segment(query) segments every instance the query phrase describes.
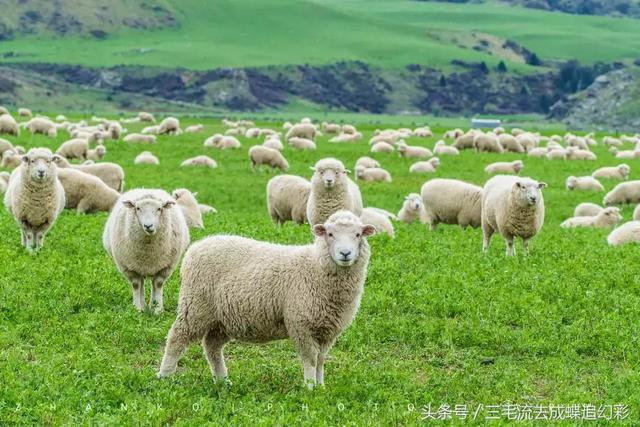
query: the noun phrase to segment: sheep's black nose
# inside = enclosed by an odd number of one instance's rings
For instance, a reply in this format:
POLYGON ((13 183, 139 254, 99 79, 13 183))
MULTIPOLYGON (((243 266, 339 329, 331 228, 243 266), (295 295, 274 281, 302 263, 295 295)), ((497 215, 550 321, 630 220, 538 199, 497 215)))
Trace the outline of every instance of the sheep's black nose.
POLYGON ((348 257, 351 253, 351 251, 340 251, 340 255, 341 254, 343 258, 347 259, 348 257))
POLYGON ((153 225, 145 224, 144 227, 147 231, 151 231, 153 229, 153 225))

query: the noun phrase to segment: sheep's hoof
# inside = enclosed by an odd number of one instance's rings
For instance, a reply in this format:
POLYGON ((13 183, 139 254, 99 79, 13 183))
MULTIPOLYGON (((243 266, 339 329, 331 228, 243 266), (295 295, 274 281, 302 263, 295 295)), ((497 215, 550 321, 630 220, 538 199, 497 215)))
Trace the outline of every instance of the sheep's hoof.
POLYGON ((157 372, 156 377, 159 379, 166 378, 172 375, 175 371, 165 371, 161 370, 157 372))
POLYGON ((155 315, 159 315, 163 313, 164 309, 162 308, 164 307, 159 306, 155 307, 153 312, 154 312, 155 315))

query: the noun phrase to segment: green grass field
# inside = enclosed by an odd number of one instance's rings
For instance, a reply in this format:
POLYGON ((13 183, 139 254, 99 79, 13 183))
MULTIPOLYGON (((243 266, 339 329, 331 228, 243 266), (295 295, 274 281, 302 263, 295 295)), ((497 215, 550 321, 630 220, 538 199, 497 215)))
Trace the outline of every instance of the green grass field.
MULTIPOLYGON (((416 63, 442 68, 449 66, 451 60, 485 61, 492 66, 502 58, 459 46, 472 32, 516 41, 545 59, 577 59, 586 63, 636 59, 640 48, 640 27, 635 19, 584 16, 553 13, 513 7, 492 3, 479 5, 467 4, 462 5, 411 1, 383 0, 304 0, 293 2, 279 0, 202 2, 197 0, 173 0, 164 3, 175 12, 179 27, 149 31, 126 29, 114 30, 105 41, 84 37, 57 37, 47 34, 19 38, 0 43, 0 54, 12 52, 18 56, 1 59, 5 61, 70 63, 97 67, 127 64, 200 69, 291 64, 324 64, 344 60, 360 60, 383 67, 394 68, 416 63)), ((534 69, 507 59, 510 69, 527 72, 534 69)), ((91 15, 87 20, 89 24, 95 20, 91 15)))
MULTIPOLYGON (((361 308, 352 326, 340 337, 326 365, 326 387, 310 391, 303 387, 300 363, 290 341, 262 345, 230 344, 225 348, 232 387, 214 383, 199 345, 193 345, 180 362, 177 375, 165 380, 155 379, 167 332, 174 319, 179 287, 179 271, 175 272, 165 289, 165 314, 136 313, 131 300, 131 289, 102 248, 101 235, 107 214, 80 216, 66 210, 48 235, 43 252, 31 257, 21 248, 18 228, 4 208, 0 214, 0 424, 63 425, 203 425, 421 425, 421 408, 426 405, 485 404, 626 404, 632 410, 627 425, 637 425, 640 396, 639 352, 640 282, 637 272, 638 247, 611 248, 606 245, 607 230, 561 230, 559 225, 581 201, 601 202, 603 194, 565 191, 564 181, 568 175, 587 175, 597 167, 621 163, 599 145, 595 162, 553 162, 525 157, 524 175, 545 181, 546 220, 542 232, 531 242, 531 256, 505 259, 503 239, 495 237, 488 256, 481 253, 481 230, 442 226, 434 233, 421 224, 395 224, 397 237, 372 236, 372 258, 361 308)), ((188 188, 199 193, 200 202, 214 205, 220 213, 205 218, 206 229, 192 232, 193 241, 213 233, 230 233, 287 244, 306 244, 313 239, 307 226, 272 224, 266 211, 265 186, 273 173, 251 173, 246 152, 254 142, 244 139, 242 149, 228 152, 202 148, 205 137, 222 129, 218 121, 207 120, 205 134, 159 138, 158 145, 146 146, 109 142, 105 161, 119 162, 126 170, 126 187, 188 188), (205 152, 220 163, 216 170, 178 167, 182 160, 205 152), (133 157, 149 148, 161 159, 161 166, 133 166, 133 157)), ((397 212, 406 194, 417 191, 430 176, 408 175, 410 161, 394 155, 374 155, 393 176, 393 184, 361 184, 365 204, 397 212)), ((369 150, 367 143, 335 145, 320 139, 317 152, 285 152, 293 174, 309 176, 309 166, 322 157, 335 156, 350 167, 369 150)), ((487 179, 482 168, 491 161, 523 158, 516 155, 477 154, 467 151, 458 157, 444 157, 436 176, 457 178, 481 184, 487 179)), ((9 140, 28 146, 57 147, 67 136, 61 133, 56 141, 25 133, 9 140)), ((630 159, 633 180, 640 177, 640 161, 630 159)), ((376 125, 361 125, 367 141, 376 125)), ((410 139, 409 143, 433 146, 433 140, 410 139)), ((623 208, 625 220, 631 219, 632 206, 623 208)), ((484 413, 473 424, 485 424, 484 413)), ((616 183, 604 182, 608 191, 616 183)))

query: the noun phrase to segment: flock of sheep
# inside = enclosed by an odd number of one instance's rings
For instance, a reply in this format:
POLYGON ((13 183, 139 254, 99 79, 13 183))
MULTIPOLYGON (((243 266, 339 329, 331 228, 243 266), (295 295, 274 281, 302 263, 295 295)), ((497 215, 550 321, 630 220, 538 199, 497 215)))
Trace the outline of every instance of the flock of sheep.
MULTIPOLYGON (((121 121, 93 117, 94 124, 71 122, 64 117, 35 117, 25 108, 17 113, 27 119, 20 123, 5 109, 0 106, 0 133, 18 136, 21 130, 54 137, 62 130, 72 137, 55 151, 35 146, 28 151, 0 138, 1 166, 14 171, 0 173, 0 191, 4 192, 4 205, 21 230, 23 246, 32 253, 43 247, 45 237, 64 208, 76 209, 78 213, 110 211, 103 233, 103 246, 121 273, 132 285, 134 306, 139 310, 146 309, 144 282, 149 277, 152 287, 149 305, 158 313, 163 310, 163 287, 182 259, 180 290, 177 317, 170 330, 158 377, 172 375, 186 346, 200 339, 214 378, 228 378, 222 348, 230 340, 261 342, 291 337, 302 361, 305 383, 310 386, 324 383, 323 361, 338 336, 349 326, 358 310, 370 256, 367 238, 377 231, 394 236, 393 219, 407 223, 422 222, 434 229, 440 224, 481 227, 485 252, 495 232, 505 238, 507 255, 515 255, 514 238, 522 239, 525 254, 529 243, 544 225, 545 206, 542 191, 547 184, 519 175, 525 166, 522 160, 492 163, 484 171, 493 176, 482 187, 454 179, 430 179, 417 192, 407 195, 397 215, 375 207, 365 207, 357 181, 393 182, 391 174, 376 160, 365 155, 356 161, 353 181, 343 162, 333 157, 316 161, 311 179, 292 175, 276 175, 266 184, 268 214, 278 225, 288 221, 310 225, 315 242, 302 246, 277 245, 235 236, 212 236, 190 245, 189 228, 203 228, 202 215, 216 210, 198 202, 193 192, 182 188, 169 193, 161 189, 132 189, 124 192, 125 175, 121 165, 101 161, 107 153, 105 142, 112 140, 130 144, 157 144, 157 136, 204 132, 202 124, 181 128, 179 120, 171 116, 156 124, 153 115, 145 112, 121 121), (150 123, 139 133, 128 133, 124 126, 136 122, 150 123)), ((441 157, 458 155, 465 149, 503 153, 508 151, 555 160, 592 160, 597 157, 589 148, 597 143, 593 135, 582 137, 571 134, 547 137, 518 129, 489 131, 450 129, 432 149, 405 144, 408 137, 428 138, 434 136, 428 126, 414 129, 377 130, 369 142, 371 153, 398 152, 401 157, 417 159, 408 172, 430 174, 438 169, 441 157)), ((354 126, 329 123, 315 124, 308 118, 298 123, 284 123, 282 131, 256 127, 253 122, 223 120, 226 132, 205 139, 204 148, 239 149, 243 145, 237 137, 264 140, 247 150, 251 166, 288 171, 289 163, 283 154, 286 145, 295 150, 315 150, 318 136, 332 134, 329 143, 357 143, 364 137, 354 126)), ((615 227, 622 219, 618 208, 610 205, 640 202, 640 181, 627 181, 631 169, 625 164, 597 169, 590 177, 567 177, 567 190, 604 191, 598 179, 624 180, 603 198, 607 208, 585 202, 576 207, 575 216, 562 223, 562 227, 615 227)), ((640 241, 640 208, 636 208, 633 220, 613 230, 608 239, 611 245, 640 241)), ((603 141, 618 158, 640 155, 640 135, 621 138, 605 137, 603 141), (623 144, 638 145, 634 150, 619 151, 623 144)), ((205 155, 184 160, 181 166, 217 168, 215 160, 205 155)), ((134 164, 159 164, 159 159, 149 150, 137 155, 134 164)))

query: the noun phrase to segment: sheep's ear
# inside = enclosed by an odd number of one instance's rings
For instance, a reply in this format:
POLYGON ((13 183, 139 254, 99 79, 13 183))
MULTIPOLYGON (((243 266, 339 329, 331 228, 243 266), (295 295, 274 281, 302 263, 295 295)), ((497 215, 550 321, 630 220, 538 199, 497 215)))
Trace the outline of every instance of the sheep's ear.
POLYGON ((539 184, 538 182, 538 188, 541 189, 545 188, 548 185, 544 182, 540 182, 539 184))
POLYGON ((351 170, 346 169, 343 171, 347 174, 351 174, 351 170))
POLYGON ((62 161, 62 156, 55 154, 54 156, 53 154, 52 160, 57 163, 61 161, 62 161))
POLYGON ((132 209, 135 208, 135 203, 130 200, 123 200, 122 203, 125 207, 132 209))
POLYGON ((362 229, 362 235, 365 237, 370 236, 376 233, 377 230, 376 230, 375 226, 368 224, 366 225, 364 225, 362 229))
POLYGON ((317 224, 312 227, 312 231, 314 235, 318 237, 322 237, 326 235, 327 233, 325 226, 322 224, 317 224))
POLYGON ((315 170, 316 170, 314 166, 310 166, 309 169, 315 172, 315 170))
POLYGON ((173 200, 168 200, 164 202, 162 207, 165 208, 170 208, 177 203, 173 200))
POLYGON ((193 195, 195 198, 198 194, 198 192, 194 192, 193 195))
POLYGON ((28 155, 24 154, 26 155, 21 156, 22 163, 23 162, 28 163, 29 159, 28 155))

